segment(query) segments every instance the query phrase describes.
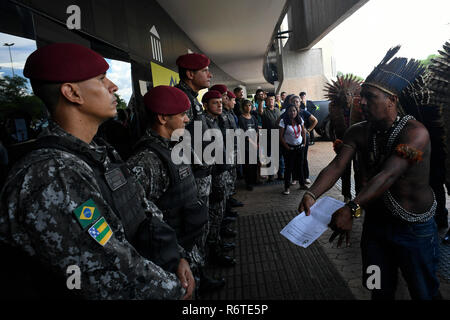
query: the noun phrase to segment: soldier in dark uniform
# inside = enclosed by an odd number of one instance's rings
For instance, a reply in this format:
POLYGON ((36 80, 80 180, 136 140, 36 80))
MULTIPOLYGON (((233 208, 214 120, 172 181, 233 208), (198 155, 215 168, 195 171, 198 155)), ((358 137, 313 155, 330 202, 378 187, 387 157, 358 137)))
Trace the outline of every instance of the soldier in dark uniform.
MULTIPOLYGON (((210 59, 202 54, 192 53, 179 56, 176 62, 179 69, 180 82, 176 87, 182 90, 188 97, 191 103, 191 108, 186 112, 190 122, 186 125, 186 129, 190 134, 191 141, 194 141, 194 157, 199 161, 194 161, 192 166, 198 190, 199 199, 203 201, 209 208, 209 197, 211 192, 212 172, 213 165, 206 163, 203 159, 202 155, 204 148, 209 144, 203 140, 203 133, 209 128, 203 107, 197 98, 199 90, 209 87, 212 76, 209 70, 210 59), (197 134, 196 125, 200 127, 200 130, 197 134)), ((204 229, 202 240, 203 245, 199 245, 199 249, 206 257, 206 243, 209 230, 209 220, 204 229)), ((230 243, 220 242, 221 251, 227 251, 235 248, 235 243, 230 243)))
MULTIPOLYGON (((225 266, 231 266, 235 265, 235 260, 231 257, 225 254, 223 249, 221 237, 220 233, 226 204, 226 173, 228 168, 226 164, 215 163, 212 172, 212 182, 211 193, 209 199, 209 231, 207 240, 207 244, 209 249, 208 260, 213 263, 219 264, 225 266)), ((202 99, 206 112, 204 117, 208 129, 216 129, 222 137, 218 123, 218 118, 222 111, 222 94, 215 90, 210 90, 204 95, 202 99)), ((222 163, 225 157, 222 153, 221 155, 214 155, 215 158, 222 157, 222 163)))
POLYGON ((204 112, 202 105, 197 98, 200 90, 209 88, 212 75, 209 69, 210 60, 206 55, 195 53, 187 54, 177 57, 176 63, 179 69, 180 82, 176 87, 185 92, 189 99, 192 107, 187 111, 186 115, 188 116, 190 122, 201 119, 200 117, 204 112))
POLYGON ((100 124, 107 119, 115 116, 117 103, 114 93, 119 88, 105 76, 108 65, 102 57, 93 51, 77 44, 61 43, 42 47, 29 56, 25 65, 24 75, 30 78, 34 93, 44 101, 51 115, 48 128, 41 133, 34 147, 12 167, 1 195, 0 226, 0 242, 2 250, 2 273, 8 279, 2 281, 2 292, 10 297, 47 298, 73 297, 92 299, 180 299, 187 292, 184 298, 190 298, 195 283, 187 261, 180 258, 174 231, 156 216, 161 213, 156 206, 144 197, 143 190, 112 148, 92 141, 100 124), (177 273, 168 272, 150 260, 154 255, 150 232, 156 235, 164 229, 168 247, 172 250, 167 261, 158 261, 167 269, 177 273), (81 276, 79 289, 68 290, 66 283, 67 272, 73 268, 78 269, 81 276))
POLYGON ((173 149, 178 143, 177 139, 183 135, 185 124, 189 122, 186 112, 190 107, 189 99, 180 89, 167 86, 159 86, 150 90, 144 97, 144 103, 147 109, 148 126, 146 132, 137 144, 133 155, 128 161, 129 166, 133 168, 138 180, 144 187, 148 199, 154 202, 163 213, 165 221, 176 231, 179 244, 188 252, 191 268, 200 281, 199 293, 203 293, 208 290, 224 287, 225 279, 215 280, 206 276, 204 272, 205 259, 198 247, 201 243, 203 228, 208 218, 208 206, 198 198, 197 187, 190 163, 175 164, 171 156, 177 151, 173 149))
MULTIPOLYGON (((238 217, 238 213, 232 210, 233 207, 240 207, 244 204, 231 196, 235 193, 235 186, 237 175, 236 171, 237 155, 237 142, 235 138, 232 153, 233 156, 232 160, 233 164, 228 165, 225 173, 226 189, 226 205, 224 221, 226 223, 230 221, 230 219, 235 219, 238 217)), ((222 112, 218 118, 218 123, 223 135, 225 147, 226 147, 226 130, 236 130, 237 128, 236 117, 233 110, 234 104, 233 102, 236 97, 232 92, 228 91, 226 85, 214 85, 210 90, 216 90, 222 93, 222 101, 223 105, 222 112)), ((225 237, 236 237, 236 231, 223 224, 221 233, 225 237)))

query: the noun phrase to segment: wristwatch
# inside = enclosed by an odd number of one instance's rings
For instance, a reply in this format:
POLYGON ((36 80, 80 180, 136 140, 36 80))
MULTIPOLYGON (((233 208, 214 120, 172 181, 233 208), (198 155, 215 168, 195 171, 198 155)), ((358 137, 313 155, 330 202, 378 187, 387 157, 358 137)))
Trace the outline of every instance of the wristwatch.
POLYGON ((347 205, 350 209, 352 213, 352 217, 354 218, 358 218, 360 217, 362 213, 362 209, 361 209, 360 205, 351 200, 346 203, 346 207, 347 205))

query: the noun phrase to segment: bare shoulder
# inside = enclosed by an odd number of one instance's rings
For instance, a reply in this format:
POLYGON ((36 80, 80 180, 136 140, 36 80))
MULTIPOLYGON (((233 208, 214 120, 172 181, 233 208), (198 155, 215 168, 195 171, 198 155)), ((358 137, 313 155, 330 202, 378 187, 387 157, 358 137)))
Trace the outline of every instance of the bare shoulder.
POLYGON ((368 122, 367 121, 363 121, 355 124, 348 128, 344 136, 344 142, 347 144, 352 145, 356 147, 362 143, 364 144, 365 140, 365 138, 367 135, 368 126, 368 122))
POLYGON ((430 143, 430 139, 429 132, 423 124, 416 120, 411 120, 407 122, 404 130, 403 130, 399 139, 400 142, 407 143, 413 145, 417 147, 424 148, 430 143))

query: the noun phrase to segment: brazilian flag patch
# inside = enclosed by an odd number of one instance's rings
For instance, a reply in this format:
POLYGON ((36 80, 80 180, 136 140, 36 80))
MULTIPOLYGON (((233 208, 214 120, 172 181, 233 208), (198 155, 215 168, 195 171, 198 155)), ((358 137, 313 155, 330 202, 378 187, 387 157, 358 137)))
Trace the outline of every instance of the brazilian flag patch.
POLYGON ((101 217, 88 231, 92 238, 94 238, 97 242, 103 246, 108 242, 112 235, 113 234, 111 229, 107 223, 104 217, 101 217))
POLYGON ((73 213, 74 213, 83 230, 85 230, 101 216, 100 212, 95 203, 92 199, 89 199, 89 200, 82 204, 82 205, 75 209, 73 213))

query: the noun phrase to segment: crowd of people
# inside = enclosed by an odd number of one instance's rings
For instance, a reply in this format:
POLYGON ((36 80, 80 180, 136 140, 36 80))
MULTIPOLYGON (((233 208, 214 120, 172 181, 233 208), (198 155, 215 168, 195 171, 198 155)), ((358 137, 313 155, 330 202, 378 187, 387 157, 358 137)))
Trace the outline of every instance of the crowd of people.
POLYGON ((364 153, 365 182, 357 196, 334 214, 330 225, 339 237, 349 236, 353 219, 359 217, 361 208, 367 210, 363 238, 363 266, 376 264, 383 267, 382 289, 373 294, 377 298, 391 298, 394 293, 398 266, 405 274, 413 298, 428 299, 437 295, 438 282, 435 276, 437 238, 425 245, 422 240, 435 234, 433 215, 435 208, 434 194, 426 183, 429 150, 426 129, 411 117, 400 115, 397 97, 403 88, 391 86, 374 76, 367 81, 361 93, 361 104, 366 107, 368 121, 353 127, 343 136, 343 146, 331 164, 325 168, 311 186, 308 164, 308 147, 314 143, 313 131, 318 121, 311 112, 316 108, 306 97, 306 93, 277 95, 258 89, 253 99, 245 99, 243 89, 237 86, 232 92, 223 84, 211 85, 210 59, 201 53, 182 54, 176 61, 181 81, 174 87, 160 85, 151 89, 144 96, 146 130, 137 142, 123 141, 113 147, 114 134, 124 138, 115 122, 108 129, 98 131, 103 122, 115 117, 123 125, 131 116, 122 110, 117 118, 115 93, 119 88, 105 76, 108 65, 103 57, 81 45, 56 43, 39 48, 29 56, 23 74, 30 79, 34 93, 43 100, 50 114, 50 119, 38 138, 10 168, 0 199, 0 244, 6 263, 2 264, 2 282, 9 297, 51 298, 126 299, 191 299, 224 287, 226 280, 213 278, 207 274, 207 266, 234 267, 237 261, 226 253, 237 247, 231 239, 238 234, 231 226, 240 217, 233 208, 245 205, 234 197, 238 178, 243 177, 247 190, 252 191, 256 184, 279 179, 284 181, 283 195, 288 195, 293 184, 306 191, 298 210, 308 213, 315 200, 338 180, 357 151, 364 153), (223 161, 209 162, 203 154, 212 142, 202 138, 213 129, 224 137, 237 129, 256 134, 245 136, 245 164, 238 164, 238 143, 224 144, 223 149, 214 149, 214 157, 223 161), (416 240, 419 233, 421 255, 408 253, 414 245, 378 232, 393 229, 416 240), (279 167, 268 177, 261 177, 261 156, 279 154, 279 167), (68 290, 66 285, 67 271, 72 265, 80 269, 83 284, 79 290, 68 290), (420 156, 416 157, 395 148, 397 157, 387 153, 381 144, 396 139, 420 156), (188 150, 190 163, 174 160, 175 150, 189 138, 195 144, 188 150), (262 145, 259 140, 260 129, 279 136, 279 144, 262 145), (393 186, 385 208, 372 201, 393 186), (369 157, 367 135, 374 135, 375 156, 369 157), (416 198, 412 205, 400 199, 398 204, 394 197, 416 198), (412 208, 420 208, 425 214, 411 213, 412 208), (201 89, 208 90, 199 101, 198 96, 201 89), (400 217, 400 222, 392 218, 391 210, 400 217))
POLYGON ((255 93, 254 99, 242 99, 242 88, 238 87, 233 90, 236 97, 233 111, 237 119, 238 127, 246 132, 251 129, 257 132, 262 129, 266 130, 267 136, 270 137, 273 129, 279 137, 279 143, 274 147, 271 142, 266 145, 267 150, 263 150, 257 139, 248 143, 245 151, 246 161, 242 168, 247 190, 253 190, 254 184, 260 184, 267 178, 269 182, 275 179, 284 180, 285 184, 282 194, 289 195, 291 185, 299 184, 300 189, 307 189, 307 185, 311 183, 309 176, 308 155, 308 146, 314 144, 314 129, 318 122, 317 118, 311 113, 317 109, 311 101, 306 100, 306 93, 301 91, 300 96, 283 92, 279 95, 259 89, 255 93), (272 148, 278 147, 279 163, 275 173, 267 177, 261 177, 260 172, 261 161, 253 162, 248 158, 249 150, 252 146, 258 156, 264 151, 268 157, 274 154, 272 148), (295 110, 296 115, 291 114, 295 110))

